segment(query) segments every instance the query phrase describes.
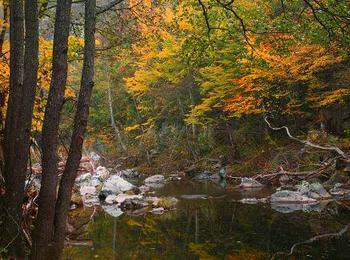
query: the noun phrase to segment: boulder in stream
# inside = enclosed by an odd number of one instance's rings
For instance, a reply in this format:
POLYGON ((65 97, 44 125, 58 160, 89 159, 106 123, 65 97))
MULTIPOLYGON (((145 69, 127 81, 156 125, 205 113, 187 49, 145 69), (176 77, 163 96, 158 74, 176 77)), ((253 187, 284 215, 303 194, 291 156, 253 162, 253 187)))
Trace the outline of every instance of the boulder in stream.
POLYGON ((312 198, 318 200, 331 198, 331 196, 324 188, 319 182, 312 183, 306 182, 308 181, 304 181, 299 185, 297 187, 297 191, 301 193, 301 195, 312 198))
POLYGON ((140 178, 141 174, 134 169, 127 169, 123 170, 119 171, 118 170, 117 175, 123 178, 129 179, 133 179, 140 178))
POLYGON ((116 194, 122 193, 129 190, 133 189, 135 186, 122 178, 118 176, 114 175, 110 177, 109 177, 104 183, 101 190, 101 193, 106 194, 116 194))
POLYGON ((251 178, 247 178, 245 177, 241 179, 241 184, 239 185, 241 189, 242 188, 262 188, 263 186, 264 185, 259 182, 251 178))
POLYGON ((98 166, 96 170, 94 175, 97 176, 103 181, 109 178, 110 174, 109 170, 105 167, 101 166, 98 166))
POLYGON ((270 199, 271 203, 277 202, 280 203, 315 203, 313 204, 317 203, 317 200, 306 196, 297 191, 281 190, 282 191, 278 191, 273 194, 272 194, 270 199))
POLYGON ((154 175, 152 176, 151 176, 145 179, 144 181, 147 186, 147 184, 158 183, 164 183, 165 181, 165 177, 162 175, 154 175))

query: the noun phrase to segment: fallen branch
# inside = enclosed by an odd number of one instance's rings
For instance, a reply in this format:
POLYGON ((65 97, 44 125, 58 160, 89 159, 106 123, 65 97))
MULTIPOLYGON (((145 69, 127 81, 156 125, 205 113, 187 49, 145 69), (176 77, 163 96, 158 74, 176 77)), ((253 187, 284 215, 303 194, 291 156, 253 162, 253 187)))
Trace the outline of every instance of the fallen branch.
POLYGON ((297 246, 305 244, 309 244, 321 239, 328 238, 336 238, 340 237, 347 232, 348 229, 350 224, 348 224, 342 229, 338 232, 334 233, 329 233, 316 236, 304 241, 296 243, 292 246, 288 255, 292 255, 294 250, 297 246))
POLYGON ((295 137, 291 135, 289 130, 287 126, 277 127, 273 127, 269 121, 268 120, 266 115, 264 118, 264 119, 267 124, 271 129, 276 131, 284 129, 289 137, 294 140, 311 147, 316 148, 323 150, 327 150, 336 152, 337 153, 342 157, 346 159, 347 157, 347 156, 344 151, 343 151, 339 148, 336 146, 323 146, 316 144, 313 143, 307 140, 303 140, 295 137))

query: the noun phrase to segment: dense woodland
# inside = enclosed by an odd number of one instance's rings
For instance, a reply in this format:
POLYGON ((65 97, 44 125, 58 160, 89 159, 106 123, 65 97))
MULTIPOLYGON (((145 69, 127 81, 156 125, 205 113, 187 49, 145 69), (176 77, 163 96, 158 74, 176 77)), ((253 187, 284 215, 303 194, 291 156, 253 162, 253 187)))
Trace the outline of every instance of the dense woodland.
POLYGON ((329 178, 350 169, 348 151, 350 147, 350 58, 350 3, 345 0, 156 0, 56 0, 0 0, 0 117, 2 146, 0 186, 2 205, 1 233, 6 234, 0 245, 0 253, 15 256, 31 255, 31 259, 45 259, 49 253, 56 258, 60 257, 64 242, 66 221, 72 189, 82 155, 94 152, 102 156, 107 163, 135 167, 146 174, 157 172, 163 174, 191 169, 210 169, 217 160, 226 165, 230 177, 285 171, 315 171, 329 178), (29 227, 30 241, 21 228, 25 183, 32 173, 29 169, 36 163, 41 164, 43 174, 35 225, 29 227), (59 173, 58 163, 66 160, 65 168, 59 173))

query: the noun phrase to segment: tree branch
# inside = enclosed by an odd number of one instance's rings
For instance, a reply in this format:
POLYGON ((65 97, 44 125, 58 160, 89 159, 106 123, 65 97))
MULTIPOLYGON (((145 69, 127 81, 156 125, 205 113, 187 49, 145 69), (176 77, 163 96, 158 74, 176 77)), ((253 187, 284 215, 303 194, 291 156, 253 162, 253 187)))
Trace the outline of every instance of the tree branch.
POLYGON ((291 135, 291 134, 287 126, 277 127, 273 127, 269 121, 268 120, 266 115, 264 118, 264 119, 270 129, 277 131, 280 130, 285 130, 288 136, 289 137, 294 140, 303 144, 311 147, 320 149, 325 150, 333 151, 337 153, 343 158, 347 158, 347 156, 344 151, 343 151, 339 148, 336 146, 323 146, 315 144, 307 140, 305 140, 299 139, 291 135))

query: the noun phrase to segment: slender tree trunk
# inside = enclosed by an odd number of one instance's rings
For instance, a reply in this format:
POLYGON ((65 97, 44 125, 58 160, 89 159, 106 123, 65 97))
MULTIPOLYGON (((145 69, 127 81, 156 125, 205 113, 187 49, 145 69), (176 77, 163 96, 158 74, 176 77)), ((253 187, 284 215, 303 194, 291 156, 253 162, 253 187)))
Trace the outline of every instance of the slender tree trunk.
POLYGON ((124 153, 125 151, 126 153, 127 149, 123 141, 120 130, 119 129, 117 126, 114 118, 113 105, 112 97, 111 92, 110 72, 109 70, 108 79, 108 98, 110 117, 111 121, 111 125, 114 130, 117 137, 119 143, 124 153))
POLYGON ((5 155, 5 165, 4 174, 6 189, 6 195, 1 204, 6 207, 0 212, 4 214, 1 225, 5 227, 0 229, 3 237, 7 240, 11 240, 9 251, 9 256, 20 257, 23 255, 21 221, 21 209, 22 203, 24 182, 19 184, 21 178, 15 174, 14 168, 16 157, 15 143, 17 132, 17 124, 19 116, 20 103, 23 80, 23 61, 24 39, 24 25, 23 0, 10 0, 10 7, 10 80, 8 106, 7 106, 4 147, 5 155))
POLYGON ((74 183, 82 155, 83 142, 88 120, 89 112, 89 108, 92 91, 94 84, 93 80, 94 78, 95 41, 96 6, 96 0, 85 0, 85 35, 84 58, 80 92, 79 95, 77 109, 75 117, 73 133, 70 146, 69 153, 65 169, 61 180, 59 189, 55 215, 54 246, 54 250, 53 259, 59 259, 63 250, 66 231, 66 226, 67 216, 70 205, 70 200, 74 183))
POLYGON ((19 112, 23 81, 24 36, 24 25, 23 2, 22 0, 11 0, 10 5, 10 79, 9 96, 6 116, 5 137, 5 176, 5 181, 10 173, 13 161, 16 156, 14 148, 14 143, 16 131, 13 131, 18 128, 16 127, 19 116, 19 112))
POLYGON ((42 162, 42 182, 39 197, 39 209, 33 236, 33 242, 31 259, 47 259, 48 246, 53 237, 53 227, 55 211, 56 193, 58 178, 57 172, 58 168, 58 159, 57 150, 59 139, 58 134, 61 111, 63 103, 67 77, 67 61, 68 41, 70 22, 71 0, 57 0, 57 5, 55 23, 53 54, 52 76, 47 104, 45 110, 42 134, 43 159, 42 162))
POLYGON ((15 156, 13 159, 13 164, 11 169, 9 169, 6 186, 7 186, 7 192, 8 210, 13 213, 20 226, 21 220, 21 212, 23 196, 23 192, 25 184, 30 144, 30 136, 32 121, 32 117, 35 95, 35 91, 37 83, 38 63, 38 9, 36 0, 26 0, 25 5, 25 27, 26 31, 25 42, 24 67, 25 72, 21 96, 17 128, 13 130, 16 133, 14 142, 15 152, 15 156), (12 211, 13 208, 15 212, 12 211))

